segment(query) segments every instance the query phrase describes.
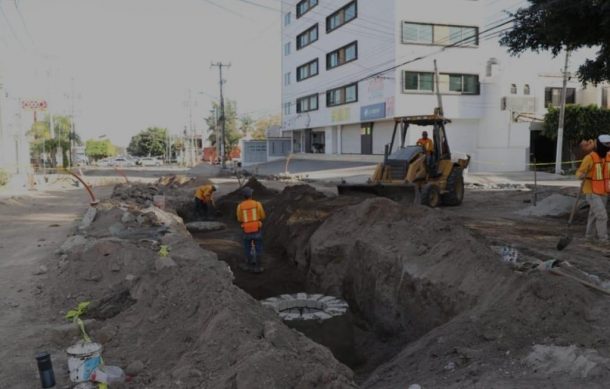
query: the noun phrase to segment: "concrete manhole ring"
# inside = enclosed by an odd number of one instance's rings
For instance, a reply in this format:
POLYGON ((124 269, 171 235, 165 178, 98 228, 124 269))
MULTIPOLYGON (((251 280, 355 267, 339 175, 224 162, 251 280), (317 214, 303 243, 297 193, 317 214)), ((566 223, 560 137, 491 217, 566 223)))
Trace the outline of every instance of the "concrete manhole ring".
POLYGON ((265 299, 260 302, 264 305, 271 308, 277 312, 281 319, 285 321, 308 320, 325 320, 344 315, 348 310, 349 307, 347 302, 339 298, 317 294, 298 293, 294 294, 283 294, 279 296, 265 299))

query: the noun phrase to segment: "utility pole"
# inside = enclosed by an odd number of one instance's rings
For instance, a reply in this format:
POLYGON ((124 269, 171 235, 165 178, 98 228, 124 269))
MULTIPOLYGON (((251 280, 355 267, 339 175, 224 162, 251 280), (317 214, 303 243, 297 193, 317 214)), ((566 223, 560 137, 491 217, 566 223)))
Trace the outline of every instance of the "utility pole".
POLYGON ((223 92, 223 87, 224 81, 222 75, 223 66, 224 67, 230 68, 231 64, 223 64, 222 62, 212 63, 211 67, 219 67, 220 89, 220 104, 221 136, 221 141, 220 145, 221 153, 221 165, 223 169, 226 168, 225 133, 226 128, 225 125, 226 122, 225 117, 224 103, 223 92))
POLYGON ((559 117, 558 130, 556 151, 555 174, 561 174, 562 160, 563 137, 564 127, 565 110, 567 90, 568 72, 568 65, 570 52, 566 47, 566 51, 565 62, 563 72, 563 83, 561 95, 560 110, 559 117))
POLYGON ((75 112, 74 101, 75 97, 74 82, 74 77, 71 77, 71 125, 70 148, 69 163, 69 167, 73 168, 74 158, 75 136, 75 121, 74 116, 75 112))
POLYGON ((435 84, 437 100, 437 107, 438 115, 443 116, 444 116, 444 114, 441 95, 440 93, 439 80, 439 74, 437 65, 437 61, 438 60, 434 59, 435 84))

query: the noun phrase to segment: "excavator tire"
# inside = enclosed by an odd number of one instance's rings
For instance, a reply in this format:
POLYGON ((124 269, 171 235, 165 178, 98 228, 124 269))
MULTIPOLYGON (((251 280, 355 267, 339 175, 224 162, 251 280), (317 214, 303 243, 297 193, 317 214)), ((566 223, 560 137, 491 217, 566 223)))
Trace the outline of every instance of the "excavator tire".
POLYGON ((452 206, 456 206, 461 204, 463 200, 464 196, 464 188, 463 169, 455 165, 447 178, 447 192, 441 196, 444 205, 452 206))
POLYGON ((440 190, 438 186, 434 184, 428 183, 422 187, 421 192, 421 204, 433 208, 438 207, 441 203, 441 199, 440 190))

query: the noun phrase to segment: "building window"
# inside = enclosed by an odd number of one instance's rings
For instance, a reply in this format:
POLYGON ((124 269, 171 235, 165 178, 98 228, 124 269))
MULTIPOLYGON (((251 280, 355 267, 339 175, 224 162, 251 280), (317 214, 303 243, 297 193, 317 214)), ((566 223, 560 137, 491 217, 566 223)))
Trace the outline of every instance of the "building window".
POLYGON ((283 105, 283 111, 284 115, 290 115, 291 113, 291 105, 293 105, 289 102, 285 102, 283 105))
MULTIPOLYGON (((561 94, 562 88, 547 87, 545 90, 545 107, 551 107, 549 106, 558 107, 561 105, 561 94)), ((575 88, 566 88, 566 104, 575 104, 575 100, 576 90, 575 88)))
POLYGON ((402 27, 402 43, 407 44, 449 45, 470 46, 478 46, 478 27, 447 25, 440 25, 417 23, 407 22, 403 22, 402 27))
POLYGON ((434 73, 428 72, 412 72, 404 71, 404 91, 423 91, 430 92, 434 91, 434 73))
POLYGON ((286 86, 290 85, 291 81, 291 72, 288 72, 284 74, 284 86, 286 86))
POLYGON ((309 96, 308 96, 297 99, 296 107, 297 113, 307 112, 312 111, 318 110, 318 94, 314 94, 309 96))
POLYGON ((291 50, 291 42, 286 42, 284 46, 284 56, 288 56, 290 54, 291 50))
MULTIPOLYGON (((480 89, 479 76, 471 74, 439 73, 439 85, 440 93, 447 94, 475 95, 480 93, 480 89)), ((404 92, 423 92, 430 93, 436 90, 434 73, 430 72, 417 72, 405 71, 403 74, 404 92)))
POLYGON ((510 93, 513 94, 517 94, 517 88, 516 84, 511 84, 510 93))
POLYGON ((346 64, 357 59, 357 40, 332 52, 327 54, 326 59, 326 66, 327 70, 346 64))
POLYGON ((297 51, 309 45, 318 40, 318 24, 316 24, 297 36, 297 51))
POLYGON ((291 24, 291 12, 287 12, 284 16, 284 26, 287 26, 291 24))
POLYGON ((523 94, 526 95, 530 95, 530 93, 531 93, 529 84, 525 84, 523 90, 523 94))
POLYGON ((302 0, 297 3, 296 10, 297 14, 297 18, 299 18, 308 12, 318 4, 318 0, 302 0))
POLYGON ((316 59, 298 67, 297 70, 297 82, 313 77, 318 75, 319 70, 317 57, 316 59))
POLYGON ((349 22, 357 17, 357 1, 352 1, 337 11, 326 18, 326 29, 327 33, 328 33, 336 29, 349 22))
POLYGON ((327 107, 329 107, 356 102, 358 101, 358 85, 355 83, 349 85, 329 90, 326 93, 327 107))
POLYGON ((455 92, 463 94, 479 94, 479 82, 478 75, 454 74, 449 74, 449 92, 455 92))

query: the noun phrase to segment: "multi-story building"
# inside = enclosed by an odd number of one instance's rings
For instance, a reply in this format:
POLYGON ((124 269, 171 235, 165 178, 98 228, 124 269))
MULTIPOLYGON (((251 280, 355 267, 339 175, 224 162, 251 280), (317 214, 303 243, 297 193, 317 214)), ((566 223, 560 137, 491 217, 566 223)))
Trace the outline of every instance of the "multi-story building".
MULTIPOLYGON (((522 118, 543 117, 548 104, 557 104, 562 81, 563 58, 530 54, 512 58, 498 43, 498 33, 510 26, 505 15, 499 11, 504 5, 494 1, 452 0, 284 0, 282 8, 282 59, 283 79, 282 94, 284 135, 293 138, 293 152, 336 154, 382 154, 390 139, 395 116, 431 114, 438 105, 436 91, 440 91, 445 116, 452 120, 447 129, 452 151, 472 155, 471 171, 525 170, 530 159, 531 125, 522 118), (436 59, 439 77, 436 81, 434 63, 436 59)), ((584 88, 574 78, 569 85, 568 102, 607 104, 607 88, 584 88)), ((414 142, 421 134, 421 129, 411 128, 408 140, 414 142)))

